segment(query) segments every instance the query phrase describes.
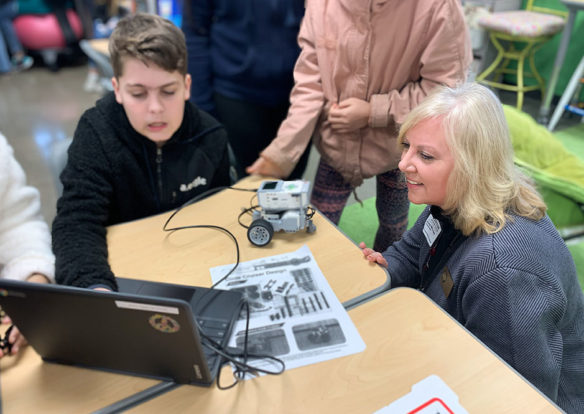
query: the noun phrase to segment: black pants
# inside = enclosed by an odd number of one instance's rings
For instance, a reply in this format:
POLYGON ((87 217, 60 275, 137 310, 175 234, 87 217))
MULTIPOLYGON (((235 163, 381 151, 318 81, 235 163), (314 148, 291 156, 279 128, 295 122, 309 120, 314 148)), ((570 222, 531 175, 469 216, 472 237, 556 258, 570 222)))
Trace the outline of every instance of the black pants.
MULTIPOLYGON (((267 106, 234 99, 215 93, 214 98, 219 121, 225 126, 229 140, 238 163, 237 169, 239 178, 246 177, 245 168, 249 166, 259 157, 259 153, 270 144, 275 137, 282 121, 286 118, 289 105, 288 102, 273 106, 267 106)), ((309 144, 288 179, 297 179, 302 177, 308 160, 310 149, 309 144)))

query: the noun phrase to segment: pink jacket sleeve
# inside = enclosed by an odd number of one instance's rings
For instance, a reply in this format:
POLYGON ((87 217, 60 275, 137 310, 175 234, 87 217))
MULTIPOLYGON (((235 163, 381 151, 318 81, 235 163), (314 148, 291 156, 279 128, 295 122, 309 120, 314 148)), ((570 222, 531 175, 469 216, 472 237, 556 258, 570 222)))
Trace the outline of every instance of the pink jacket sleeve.
POLYGON ((388 125, 391 118, 398 124, 402 123, 405 117, 429 92, 433 87, 441 84, 452 86, 465 81, 472 59, 472 52, 469 33, 464 18, 461 7, 457 0, 448 0, 441 3, 433 14, 428 31, 428 42, 420 57, 420 79, 406 84, 403 88, 393 90, 386 94, 372 95, 370 102, 371 108, 369 123, 370 127, 384 127, 388 125))
POLYGON ((307 13, 301 24, 298 41, 302 50, 294 69, 295 85, 290 95, 291 105, 287 117, 280 126, 276 137, 272 142, 260 155, 278 164, 286 176, 290 174, 309 143, 325 102, 317 56, 314 44, 314 36, 311 29, 310 17, 307 13))

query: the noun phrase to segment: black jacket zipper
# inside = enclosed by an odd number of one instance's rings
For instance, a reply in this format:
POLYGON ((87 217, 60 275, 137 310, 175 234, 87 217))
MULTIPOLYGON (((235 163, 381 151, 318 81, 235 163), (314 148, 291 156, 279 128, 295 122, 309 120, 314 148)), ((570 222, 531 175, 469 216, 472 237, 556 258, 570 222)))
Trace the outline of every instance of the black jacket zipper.
POLYGON ((162 148, 158 147, 157 146, 156 155, 156 167, 157 179, 159 195, 160 200, 163 200, 163 191, 162 170, 162 148))

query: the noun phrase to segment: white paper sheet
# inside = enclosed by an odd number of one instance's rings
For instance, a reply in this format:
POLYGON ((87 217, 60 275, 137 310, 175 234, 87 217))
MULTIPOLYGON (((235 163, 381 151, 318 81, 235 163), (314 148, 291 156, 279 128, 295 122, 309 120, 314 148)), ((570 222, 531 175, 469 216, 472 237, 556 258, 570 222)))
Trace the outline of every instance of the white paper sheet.
MULTIPOLYGON (((250 305, 251 314, 248 347, 249 352, 264 353, 270 354, 283 360, 289 369, 360 352, 365 349, 365 345, 346 311, 332 290, 317 264, 307 245, 293 252, 241 263, 233 274, 219 284, 217 288, 242 291, 250 305)), ((241 346, 244 338, 245 324, 243 312, 236 324, 229 346, 241 346)), ((234 265, 226 265, 210 269, 213 283, 221 279, 234 265)), ((260 367, 260 362, 253 363, 260 367)))
POLYGON ((460 405, 458 395, 454 393, 442 379, 436 375, 431 375, 412 386, 412 391, 389 405, 375 412, 375 414, 401 414, 405 413, 412 414, 468 414, 468 412, 460 405))

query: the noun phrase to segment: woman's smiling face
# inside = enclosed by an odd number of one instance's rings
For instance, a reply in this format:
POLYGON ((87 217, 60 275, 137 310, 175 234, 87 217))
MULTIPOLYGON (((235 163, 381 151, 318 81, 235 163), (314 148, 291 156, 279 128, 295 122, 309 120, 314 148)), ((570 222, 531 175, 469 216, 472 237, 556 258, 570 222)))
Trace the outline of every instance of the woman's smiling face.
POLYGON ((409 200, 415 204, 427 204, 443 207, 447 193, 447 183, 454 166, 454 158, 447 143, 442 127, 442 118, 430 118, 422 121, 408 131, 403 138, 401 159, 398 165, 400 170, 405 174, 407 182, 409 200))

